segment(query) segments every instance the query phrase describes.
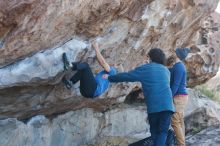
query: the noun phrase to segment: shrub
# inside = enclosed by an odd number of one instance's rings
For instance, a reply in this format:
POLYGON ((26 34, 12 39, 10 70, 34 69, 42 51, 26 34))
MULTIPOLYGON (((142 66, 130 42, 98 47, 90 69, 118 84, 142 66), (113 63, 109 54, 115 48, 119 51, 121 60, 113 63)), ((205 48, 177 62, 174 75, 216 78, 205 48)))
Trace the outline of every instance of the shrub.
POLYGON ((219 93, 218 95, 217 91, 213 90, 211 90, 206 86, 208 85, 200 85, 195 88, 198 90, 204 95, 211 99, 216 101, 220 101, 219 98, 219 93))

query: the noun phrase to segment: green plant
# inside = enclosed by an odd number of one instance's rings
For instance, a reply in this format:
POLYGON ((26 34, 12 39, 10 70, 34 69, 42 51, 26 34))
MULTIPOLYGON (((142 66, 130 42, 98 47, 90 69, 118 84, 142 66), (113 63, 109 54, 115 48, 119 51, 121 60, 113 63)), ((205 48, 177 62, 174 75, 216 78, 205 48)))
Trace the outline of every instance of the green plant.
POLYGON ((219 93, 218 95, 217 91, 213 90, 211 90, 206 86, 208 85, 200 85, 195 88, 198 90, 204 95, 211 99, 216 101, 220 101, 219 97, 219 93))
POLYGON ((191 129, 191 133, 194 135, 198 133, 203 129, 200 127, 198 128, 194 127, 191 129))

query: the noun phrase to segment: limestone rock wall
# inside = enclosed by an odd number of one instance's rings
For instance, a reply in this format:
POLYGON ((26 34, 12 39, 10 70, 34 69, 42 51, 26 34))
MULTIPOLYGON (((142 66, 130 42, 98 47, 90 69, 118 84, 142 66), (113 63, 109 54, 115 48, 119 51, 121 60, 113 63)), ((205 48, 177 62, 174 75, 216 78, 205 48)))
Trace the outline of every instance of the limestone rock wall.
MULTIPOLYGON (((215 28, 216 24, 209 15, 213 12, 217 5, 218 0, 213 0, 207 1, 203 0, 191 1, 185 0, 181 1, 159 0, 99 0, 95 1, 89 0, 78 0, 72 1, 64 0, 28 0, 24 1, 12 0, 10 1, 0 0, 0 98, 0 118, 15 117, 22 119, 28 118, 37 114, 44 114, 49 115, 55 113, 59 113, 86 106, 87 100, 80 97, 77 84, 71 91, 67 91, 60 82, 61 77, 67 72, 63 72, 63 64, 61 60, 61 54, 67 51, 68 57, 71 61, 87 61, 91 66, 95 74, 101 69, 96 60, 94 52, 91 47, 91 41, 95 40, 99 42, 102 53, 109 64, 118 66, 119 71, 127 71, 144 62, 146 53, 153 47, 161 47, 169 57, 176 47, 191 47, 191 53, 187 59, 187 64, 189 72, 189 82, 191 86, 204 82, 215 74, 219 65, 218 57, 216 53, 218 49, 218 43, 212 44, 210 39, 217 30, 209 28, 215 28), (74 107, 70 105, 79 105, 74 107)), ((127 84, 123 83, 112 86, 101 98, 111 97, 121 97, 122 101, 139 84, 127 84)))
MULTIPOLYGON (((107 106, 107 108, 97 109, 94 105, 98 103, 94 101, 93 107, 88 108, 86 107, 58 115, 53 115, 45 117, 44 115, 38 115, 24 121, 21 121, 14 118, 11 118, 0 120, 0 146, 54 146, 126 146, 130 143, 134 142, 149 136, 149 125, 147 120, 146 107, 144 103, 136 102, 133 101, 128 104, 118 104, 113 106, 109 106, 102 104, 102 106, 107 106)), ((219 138, 219 127, 220 105, 204 97, 201 97, 196 91, 190 90, 189 103, 186 108, 187 116, 185 119, 187 134, 187 145, 197 146, 198 145, 214 145, 218 146, 219 138)), ((87 105, 88 107, 88 100, 87 105)))
POLYGON ((220 54, 219 49, 213 49, 215 48, 219 48, 216 46, 219 46, 219 42, 217 38, 219 38, 220 35, 219 30, 220 25, 219 24, 220 20, 220 16, 218 13, 214 13, 206 17, 206 18, 201 24, 199 32, 197 32, 197 43, 191 46, 191 53, 186 62, 186 63, 188 67, 189 81, 188 80, 189 85, 193 87, 193 86, 206 82, 211 77, 215 76, 218 71, 219 67, 215 62, 219 62, 219 56, 220 54), (190 65, 193 64, 193 67, 190 65))
POLYGON ((124 137, 136 137, 145 136, 149 135, 149 127, 145 121, 147 116, 146 113, 146 108, 142 106, 137 107, 127 106, 123 106, 125 107, 115 108, 110 110, 103 113, 97 112, 90 108, 85 108, 81 110, 73 111, 67 113, 56 117, 51 120, 41 115, 36 116, 32 118, 26 123, 12 119, 0 120, 0 145, 3 146, 43 146, 79 146, 93 144, 102 139, 113 136, 124 137), (11 138, 16 139, 12 140, 11 138))

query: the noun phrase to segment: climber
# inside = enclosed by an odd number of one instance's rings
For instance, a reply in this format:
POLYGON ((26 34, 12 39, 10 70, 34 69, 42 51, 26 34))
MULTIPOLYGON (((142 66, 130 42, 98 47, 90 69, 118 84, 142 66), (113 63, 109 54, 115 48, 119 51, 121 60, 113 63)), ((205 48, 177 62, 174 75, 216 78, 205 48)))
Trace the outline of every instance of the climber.
POLYGON ((167 65, 170 71, 171 75, 170 87, 171 87, 172 94, 175 108, 176 108, 176 112, 173 114, 172 119, 172 126, 174 130, 178 142, 178 146, 185 146, 185 135, 184 116, 184 109, 187 103, 188 99, 188 95, 186 87, 187 83, 187 73, 186 68, 183 62, 187 56, 189 52, 189 48, 177 48, 174 55, 171 55, 171 57, 169 57, 167 61, 167 65))
POLYGON ((75 62, 70 64, 67 58, 66 53, 63 54, 64 70, 66 70, 71 67, 72 69, 72 71, 76 71, 76 73, 69 79, 71 80, 67 80, 65 76, 64 77, 62 80, 66 87, 69 89, 73 86, 71 85, 74 84, 79 81, 80 81, 80 91, 83 96, 88 98, 92 98, 97 97, 104 93, 107 89, 109 86, 109 81, 102 78, 102 76, 103 74, 114 75, 117 73, 116 68, 113 67, 108 64, 101 54, 99 50, 99 47, 97 42, 93 42, 92 45, 92 46, 95 50, 97 59, 99 63, 104 69, 104 70, 100 72, 94 77, 90 67, 87 62, 75 62))
POLYGON ((129 71, 130 72, 119 73, 115 75, 109 75, 107 74, 103 75, 103 78, 107 79, 111 82, 141 82, 145 100, 146 106, 147 104, 148 119, 150 126, 150 132, 154 142, 154 146, 164 146, 166 141, 167 136, 169 127, 171 123, 171 119, 172 115, 175 111, 172 99, 172 93, 170 87, 170 73, 168 69, 164 66, 165 62, 165 54, 161 49, 155 48, 148 51, 148 55, 150 59, 150 62, 138 67, 133 70, 129 71))

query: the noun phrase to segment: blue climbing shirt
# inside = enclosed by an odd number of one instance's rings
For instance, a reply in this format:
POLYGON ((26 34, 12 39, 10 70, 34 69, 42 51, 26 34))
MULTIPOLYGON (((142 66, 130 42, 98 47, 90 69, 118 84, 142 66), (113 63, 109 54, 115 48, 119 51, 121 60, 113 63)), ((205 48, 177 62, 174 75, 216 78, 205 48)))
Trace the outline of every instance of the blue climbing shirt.
POLYGON ((145 97, 145 102, 147 106, 147 109, 148 113, 153 113, 165 111, 170 111, 175 112, 175 109, 173 104, 172 93, 170 87, 170 73, 168 69, 163 65, 152 62, 152 63, 147 64, 140 66, 135 69, 128 72, 121 73, 114 75, 109 76, 109 78, 108 78, 110 82, 140 82, 142 85, 143 92, 145 97))
POLYGON ((114 67, 110 67, 110 72, 107 72, 104 70, 98 73, 95 77, 96 83, 97 81, 97 86, 96 90, 94 94, 94 97, 100 96, 102 94, 108 89, 110 82, 107 80, 102 78, 103 75, 106 74, 110 75, 114 75, 118 72, 117 71, 114 67))
POLYGON ((186 83, 187 78, 187 74, 185 66, 182 62, 175 63, 173 67, 169 69, 171 74, 171 78, 170 85, 172 92, 172 96, 174 97, 176 95, 182 95, 187 94, 186 83))

